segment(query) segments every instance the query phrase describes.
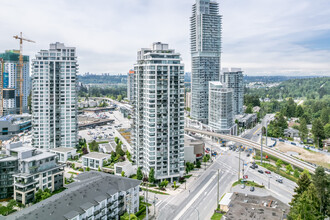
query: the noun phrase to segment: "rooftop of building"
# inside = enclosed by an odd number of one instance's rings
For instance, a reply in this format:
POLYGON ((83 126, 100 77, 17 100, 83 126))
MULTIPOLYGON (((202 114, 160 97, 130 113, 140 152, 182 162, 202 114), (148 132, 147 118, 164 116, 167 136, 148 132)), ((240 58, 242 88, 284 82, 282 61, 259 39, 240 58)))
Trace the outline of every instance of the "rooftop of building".
POLYGON ((65 187, 68 189, 36 204, 8 216, 4 219, 11 220, 37 220, 52 219, 63 220, 70 219, 85 212, 85 210, 100 203, 102 201, 120 191, 126 191, 131 188, 138 186, 141 181, 99 172, 89 171, 91 172, 86 172, 79 175, 75 178, 76 182, 70 184, 65 187))
POLYGON ((82 157, 86 157, 96 159, 102 159, 110 156, 111 155, 107 154, 96 152, 89 152, 91 153, 82 156, 82 157))
MULTIPOLYGON (((0 58, 2 58, 6 61, 11 61, 18 62, 19 60, 19 50, 6 50, 5 53, 0 53, 0 58)), ((23 55, 23 62, 28 62, 29 60, 29 56, 25 55, 23 55)))
POLYGON ((252 117, 256 117, 258 115, 254 113, 252 114, 243 114, 237 115, 236 114, 235 119, 242 120, 247 120, 252 117))
POLYGON ((105 148, 107 152, 115 151, 115 149, 116 145, 114 141, 109 142, 111 143, 107 143, 99 144, 100 149, 101 148, 105 148))
POLYGON ((250 195, 239 193, 233 193, 230 198, 229 210, 226 214, 226 219, 231 220, 238 219, 245 220, 252 219, 259 219, 276 220, 281 219, 282 215, 289 212, 290 207, 286 204, 278 200, 271 196, 261 196, 263 197, 258 196, 250 195))
POLYGON ((4 154, 1 154, 0 152, 0 162, 10 161, 17 160, 17 158, 15 157, 4 154))
POLYGON ((30 115, 32 114, 23 113, 25 114, 19 115, 8 115, 0 117, 0 122, 3 121, 9 122, 13 124, 20 124, 26 122, 31 121, 32 116, 30 115))
POLYGON ((73 150, 75 150, 75 148, 69 147, 57 147, 59 148, 54 148, 50 149, 51 151, 64 153, 69 152, 73 150))

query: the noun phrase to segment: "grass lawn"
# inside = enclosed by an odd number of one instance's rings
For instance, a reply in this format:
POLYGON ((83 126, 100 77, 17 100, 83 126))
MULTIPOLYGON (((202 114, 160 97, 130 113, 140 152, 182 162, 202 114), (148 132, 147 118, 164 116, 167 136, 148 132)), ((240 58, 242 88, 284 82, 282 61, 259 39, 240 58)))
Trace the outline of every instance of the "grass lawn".
POLYGON ((192 174, 184 176, 185 179, 187 179, 191 177, 193 175, 192 174))
POLYGON ((136 176, 135 174, 130 177, 130 178, 135 179, 137 179, 137 174, 136 176))
POLYGON ((78 173, 70 171, 68 173, 76 175, 78 175, 78 173))
MULTIPOLYGON (((166 195, 170 195, 168 193, 162 192, 157 191, 148 189, 148 193, 149 192, 151 192, 157 194, 166 195)), ((144 191, 147 191, 147 189, 143 188, 140 188, 144 191)))
POLYGON ((223 214, 221 213, 217 213, 215 212, 211 218, 211 220, 220 220, 222 218, 223 214))

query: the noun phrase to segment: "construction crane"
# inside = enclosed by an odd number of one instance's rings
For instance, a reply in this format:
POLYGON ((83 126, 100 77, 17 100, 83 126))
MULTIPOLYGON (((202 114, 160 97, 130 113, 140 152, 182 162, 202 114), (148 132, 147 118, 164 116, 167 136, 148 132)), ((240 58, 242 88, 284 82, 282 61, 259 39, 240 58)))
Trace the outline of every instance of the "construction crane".
POLYGON ((20 114, 24 113, 23 112, 23 79, 23 53, 22 55, 23 47, 23 41, 32 42, 30 43, 35 43, 35 41, 23 38, 22 33, 23 32, 20 32, 20 36, 16 35, 17 36, 13 36, 13 38, 21 40, 20 41, 20 49, 18 69, 17 85, 19 85, 19 90, 20 108, 20 114))

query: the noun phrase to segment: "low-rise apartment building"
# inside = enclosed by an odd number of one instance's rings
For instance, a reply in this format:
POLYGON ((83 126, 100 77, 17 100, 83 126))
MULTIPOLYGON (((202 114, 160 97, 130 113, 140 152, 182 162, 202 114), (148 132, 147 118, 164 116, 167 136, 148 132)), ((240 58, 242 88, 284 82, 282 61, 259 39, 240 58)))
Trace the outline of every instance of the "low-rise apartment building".
POLYGON ((133 213, 137 212, 139 208, 139 185, 141 181, 99 172, 90 171, 76 176, 76 182, 70 184, 66 186, 68 189, 36 204, 22 210, 6 217, 7 220, 24 220, 47 219, 75 220, 90 219, 119 219, 120 216, 126 212, 133 213))
POLYGON ((109 159, 112 156, 109 154, 107 154, 95 152, 89 152, 91 153, 82 156, 82 164, 84 168, 86 168, 88 167, 92 169, 98 169, 99 167, 102 168, 103 166, 103 162, 109 159))
POLYGON ((76 156, 77 155, 76 150, 75 148, 67 147, 58 147, 60 148, 56 148, 50 149, 50 152, 55 153, 57 156, 57 161, 61 163, 66 163, 68 159, 72 159, 71 158, 76 156))
POLYGON ((14 199, 19 202, 23 204, 28 204, 33 202, 35 194, 39 189, 44 190, 47 188, 51 191, 54 191, 63 187, 64 183, 64 173, 63 166, 58 165, 56 162, 56 154, 37 149, 24 144, 21 142, 14 142, 16 143, 11 143, 6 146, 6 154, 18 160, 18 166, 17 173, 12 175, 14 179, 13 185, 14 191, 14 199))

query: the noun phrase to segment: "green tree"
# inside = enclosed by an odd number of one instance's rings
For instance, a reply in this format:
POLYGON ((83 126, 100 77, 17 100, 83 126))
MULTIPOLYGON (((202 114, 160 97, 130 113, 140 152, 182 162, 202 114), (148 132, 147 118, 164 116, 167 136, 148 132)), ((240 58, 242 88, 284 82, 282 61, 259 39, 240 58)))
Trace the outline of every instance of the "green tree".
POLYGON ((119 95, 118 94, 117 99, 119 102, 122 101, 122 95, 119 95))
POLYGON ((247 106, 247 107, 245 111, 245 113, 249 114, 253 113, 253 109, 252 105, 251 105, 247 106))
POLYGON ((115 137, 114 139, 116 144, 119 144, 119 140, 120 141, 118 137, 115 137))
POLYGON ((325 125, 324 128, 325 138, 330 138, 330 123, 329 123, 325 125))
POLYGON ((174 181, 173 184, 174 189, 176 189, 177 185, 176 187, 176 181, 174 181))
POLYGON ((320 119, 323 125, 327 124, 329 122, 330 108, 323 108, 321 111, 320 119))
POLYGON ((291 173, 293 170, 292 166, 290 165, 292 164, 288 164, 286 167, 286 171, 288 174, 292 174, 291 173))
POLYGON ((138 167, 137 172, 137 178, 138 180, 142 180, 143 178, 143 174, 140 167, 138 167))
POLYGON ((131 213, 132 214, 128 214, 127 211, 124 215, 120 216, 120 220, 138 220, 138 219, 135 214, 131 213))
POLYGON ((311 180, 309 176, 308 176, 304 171, 300 177, 297 182, 297 186, 294 190, 294 192, 297 194, 293 195, 293 197, 291 203, 292 204, 294 204, 303 193, 304 192, 305 192, 311 183, 311 180))
POLYGON ((327 200, 329 199, 330 193, 330 175, 327 175, 323 167, 319 166, 320 167, 317 167, 315 171, 315 175, 313 177, 313 182, 316 188, 317 193, 319 198, 320 198, 321 211, 325 216, 327 209, 327 200))
POLYGON ((35 202, 40 202, 42 200, 42 196, 43 192, 42 189, 39 189, 35 194, 35 199, 34 197, 35 202))
POLYGON ((100 165, 98 168, 99 173, 101 170, 100 165))
POLYGON ((198 160, 196 163, 196 168, 201 168, 201 162, 198 160))
POLYGON ((12 208, 18 205, 18 204, 16 200, 12 199, 8 202, 7 207, 7 208, 12 209, 14 209, 12 208))
POLYGON ((295 112, 296 117, 300 117, 303 116, 304 112, 304 111, 301 105, 298 105, 296 109, 296 114, 295 112))
POLYGON ((88 167, 87 166, 86 171, 90 171, 90 168, 88 167))
POLYGON ((324 218, 320 212, 320 201, 317 195, 317 192, 315 187, 314 184, 310 184, 307 188, 296 201, 296 202, 292 204, 290 210, 289 215, 289 219, 300 220, 306 219, 313 220, 318 220, 324 219, 324 218))
POLYGON ((299 178, 300 175, 298 170, 297 167, 294 171, 294 175, 293 173, 294 177, 299 178))
POLYGON ((305 118, 301 118, 300 120, 299 131, 299 135, 302 141, 304 141, 308 136, 308 132, 307 123, 305 118))
POLYGON ((75 163, 72 163, 71 166, 72 169, 75 169, 75 163))
POLYGON ((122 178, 123 177, 125 177, 125 172, 123 170, 121 173, 122 178))
POLYGON ((325 137, 324 128, 320 119, 315 119, 312 124, 312 128, 311 131, 313 135, 314 141, 314 142, 318 144, 317 145, 318 147, 322 147, 322 141, 325 137))
POLYGON ((149 181, 150 183, 154 183, 155 182, 155 178, 154 174, 155 176, 154 168, 151 168, 149 174, 149 181))
POLYGON ((94 139, 90 144, 89 142, 89 147, 90 151, 94 151, 98 152, 99 151, 99 147, 98 149, 99 145, 94 139))
POLYGON ((278 169, 279 171, 282 166, 283 162, 281 159, 280 159, 279 158, 276 162, 277 171, 278 169))

